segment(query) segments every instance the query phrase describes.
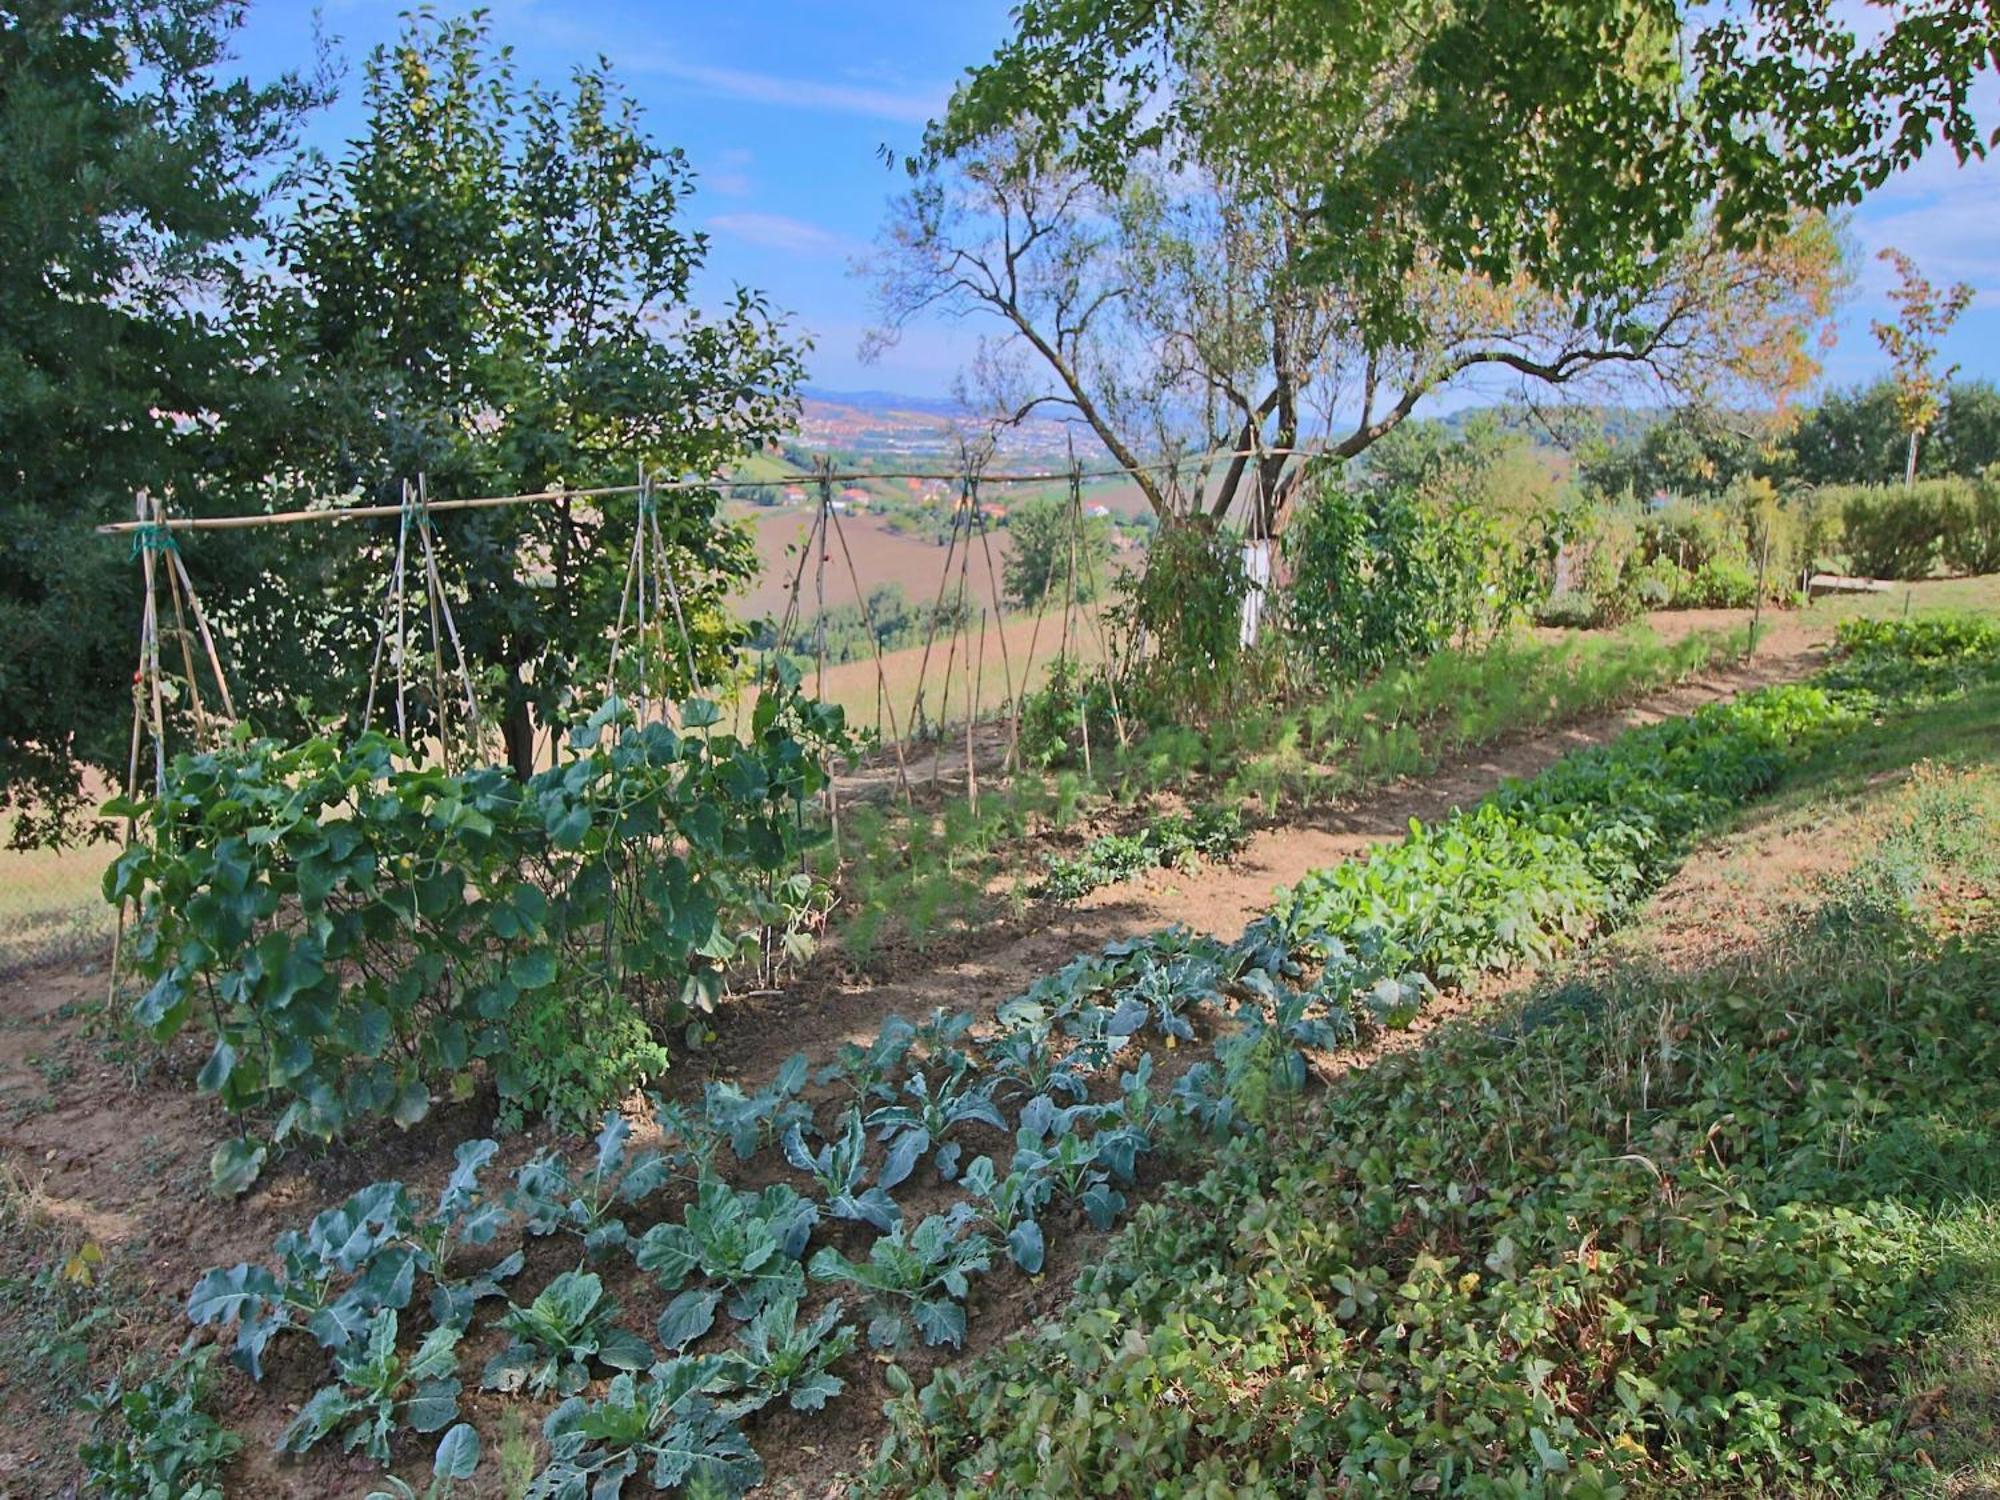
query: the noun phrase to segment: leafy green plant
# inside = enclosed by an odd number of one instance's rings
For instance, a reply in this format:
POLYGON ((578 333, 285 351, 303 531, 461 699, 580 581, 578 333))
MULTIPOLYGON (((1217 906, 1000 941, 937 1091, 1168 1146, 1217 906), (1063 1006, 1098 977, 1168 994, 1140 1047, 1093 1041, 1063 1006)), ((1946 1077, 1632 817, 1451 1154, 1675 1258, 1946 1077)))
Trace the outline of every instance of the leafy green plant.
MULTIPOLYGON (((689 1276, 697 1273, 719 1283, 730 1295, 729 1312, 740 1321, 749 1320, 768 1300, 798 1291, 804 1282, 800 1259, 818 1217, 814 1205, 785 1185, 772 1185, 760 1193, 738 1190, 712 1177, 699 1183, 695 1200, 684 1209, 682 1224, 655 1224, 635 1243, 634 1256, 640 1268, 654 1275, 668 1292, 678 1292, 689 1276)), ((688 1332, 685 1320, 670 1332, 663 1318, 661 1337, 672 1349, 699 1335, 688 1332)), ((719 1298, 697 1290, 680 1307, 683 1320, 705 1299, 709 1320, 719 1298)))
POLYGON ((1087 1097, 1087 1083, 1083 1075, 1055 1053, 1050 1041, 1056 1034, 1054 1023, 1045 1013, 1028 1015, 1017 1009, 1008 1028, 986 1050, 997 1086, 1004 1083, 1024 1097, 1068 1098, 1072 1103, 1087 1097))
POLYGON ((788 1132, 782 1143, 787 1162, 813 1178, 829 1217, 866 1223, 886 1232, 900 1220, 901 1211, 889 1193, 915 1168, 914 1155, 892 1156, 874 1185, 862 1186, 868 1174, 866 1126, 858 1104, 844 1113, 844 1126, 815 1153, 809 1150, 797 1127, 788 1132))
POLYGON ((204 1348, 181 1355, 158 1372, 130 1386, 116 1379, 85 1397, 82 1406, 91 1416, 90 1433, 78 1452, 86 1471, 89 1493, 111 1500, 223 1500, 220 1471, 241 1448, 241 1439, 221 1425, 206 1408, 210 1395, 212 1349, 204 1348))
POLYGON ((903 1225, 873 1241, 867 1262, 853 1262, 832 1246, 821 1248, 810 1264, 814 1280, 851 1282, 865 1293, 875 1314, 868 1325, 868 1342, 878 1348, 903 1347, 914 1328, 926 1345, 961 1345, 967 1324, 963 1302, 969 1292, 969 1277, 990 1269, 992 1244, 982 1234, 964 1232, 974 1216, 970 1205, 962 1202, 946 1213, 929 1215, 911 1231, 903 1225))
POLYGON ((497 1148, 492 1141, 472 1141, 458 1147, 456 1167, 433 1212, 419 1217, 401 1183, 375 1183, 314 1218, 304 1232, 288 1231, 277 1239, 278 1271, 247 1263, 205 1272, 191 1291, 187 1313, 198 1326, 219 1324, 236 1326, 234 1360, 254 1379, 261 1379, 263 1352, 273 1337, 289 1327, 307 1331, 324 1349, 339 1351, 364 1331, 381 1311, 408 1307, 419 1271, 433 1277, 432 1312, 437 1322, 462 1326, 476 1301, 500 1294, 500 1284, 518 1272, 524 1260, 516 1251, 469 1278, 453 1277, 449 1265, 454 1245, 486 1245, 496 1236, 505 1214, 478 1186, 477 1173, 497 1148))
POLYGON ((882 1174, 900 1183, 928 1152, 940 1177, 949 1182, 956 1175, 962 1144, 945 1137, 967 1124, 982 1124, 1004 1132, 1008 1125, 993 1100, 990 1083, 977 1078, 968 1060, 961 1059, 961 1065, 936 1075, 935 1082, 922 1070, 913 1072, 895 1097, 898 1101, 873 1110, 866 1121, 887 1147, 888 1159, 882 1174))
MULTIPOLYGON (((1704 973, 1667 975, 1644 963, 1599 977, 1591 1005, 1527 1003, 1517 1024, 1456 1028, 1313 1099, 1278 1130, 1241 1137, 1204 1175, 1142 1210, 1087 1271, 1059 1325, 1029 1333, 893 1405, 894 1434, 874 1487, 941 1494, 1158 1493, 1214 1486, 1265 1497, 1299 1493, 1332 1476, 1395 1493, 1643 1494, 1677 1485, 1776 1493, 1921 1494, 1934 1480, 1935 1430, 1909 1425, 1882 1384, 1886 1353, 1933 1324, 1944 1293, 1983 1286, 1998 1265, 1987 1204, 1995 1182, 1987 1132, 1959 1133, 1996 1105, 1990 994, 2000 960, 1987 919, 1963 939, 1937 944, 1889 909, 1856 926, 1810 921, 1778 935, 1766 953, 1704 973), (1298 1362, 1302 1342, 1339 1338, 1368 1353, 1355 1361, 1298 1362), (1619 1224, 1619 1240, 1578 1247, 1577 1224, 1619 1224), (1253 1401, 1244 1400, 1245 1370, 1269 1375, 1253 1401), (1663 1197, 1661 1164, 1672 1164, 1675 1197, 1663 1197)), ((1987 842, 1952 835, 1934 847, 1953 860, 1991 858, 1987 842)))
MULTIPOLYGON (((407 750, 379 734, 288 745, 239 735, 227 748, 177 759, 163 796, 119 808, 146 831, 106 873, 106 898, 141 903, 135 967, 151 983, 134 1015, 161 1040, 197 1024, 214 1037, 198 1083, 232 1109, 281 1106, 274 1135, 335 1136, 352 1120, 384 1114, 407 1126, 424 1117, 436 1092, 462 1094, 490 1075, 511 1114, 588 1115, 667 1063, 651 1033, 713 1008, 727 965, 754 946, 758 934, 804 920, 809 903, 789 882, 810 829, 800 814, 825 779, 824 756, 842 740, 840 713, 789 691, 760 695, 749 740, 631 724, 617 700, 574 733, 569 760, 522 783, 500 768, 455 774, 411 767, 407 750), (578 1006, 603 1019, 632 1015, 638 1026, 575 1028, 578 1006)), ((683 705, 689 731, 717 722, 713 704, 683 705)))
POLYGON ((626 1372, 613 1377, 603 1398, 592 1402, 573 1395, 549 1415, 544 1430, 549 1450, 547 1463, 528 1488, 526 1500, 606 1500, 621 1493, 626 1480, 643 1472, 655 1490, 725 1497, 738 1496, 762 1479, 762 1464, 733 1420, 721 1413, 713 1394, 725 1383, 726 1367, 720 1356, 674 1358, 659 1365, 643 1380, 626 1372))
POLYGON ((1050 856, 1045 860, 1045 873, 1035 892, 1051 901, 1072 902, 1102 886, 1127 881, 1156 866, 1183 867, 1199 856, 1220 861, 1233 857, 1244 841, 1240 814, 1234 808, 1204 807, 1188 817, 1162 817, 1148 824, 1136 835, 1100 835, 1078 857, 1050 856))
POLYGON ((1111 1185, 1109 1170, 1099 1155, 1097 1142, 1074 1129, 1076 1110, 1055 1110, 1030 1123, 1025 1120, 1018 1135, 1011 1171, 1047 1183, 1052 1201, 1057 1198, 1078 1206, 1098 1229, 1109 1228, 1125 1205, 1124 1195, 1111 1185))
POLYGON ((596 1140, 596 1156, 587 1173, 574 1178, 568 1157, 559 1151, 540 1151, 521 1167, 508 1203, 520 1217, 528 1233, 540 1236, 563 1228, 580 1236, 587 1254, 595 1255, 627 1244, 631 1236, 615 1209, 642 1200, 661 1189, 669 1179, 669 1163, 656 1152, 629 1152, 630 1123, 614 1111, 607 1114, 596 1140))
POLYGON ((835 1061, 820 1071, 816 1080, 823 1086, 837 1083, 850 1089, 859 1101, 885 1101, 893 1096, 893 1084, 916 1040, 916 1028, 902 1016, 890 1016, 884 1020, 874 1038, 866 1046, 844 1041, 837 1051, 835 1061))
POLYGON ((398 1317, 392 1308, 377 1312, 363 1336, 335 1352, 335 1380, 312 1395, 279 1437, 278 1449, 287 1453, 304 1453, 338 1431, 344 1450, 359 1450, 380 1463, 390 1460, 390 1439, 401 1425, 423 1434, 443 1430, 457 1418, 460 1384, 456 1376, 456 1348, 463 1331, 448 1324, 433 1328, 407 1359, 397 1353, 398 1317))
POLYGON ((1054 1184, 1048 1175, 1016 1160, 1004 1177, 999 1174, 991 1158, 980 1155, 968 1165, 960 1182, 979 1221, 989 1224, 1003 1235, 1010 1257, 1025 1274, 1040 1275, 1046 1257, 1046 1240, 1038 1218, 1053 1194, 1054 1184))
POLYGON ((727 1081, 709 1083, 704 1089, 704 1112, 710 1126, 729 1142, 738 1160, 745 1161, 795 1128, 811 1128, 811 1108, 800 1096, 808 1077, 809 1062, 803 1052, 786 1059, 770 1086, 751 1095, 738 1084, 727 1081))
POLYGON ((575 1394, 589 1379, 592 1360, 622 1371, 642 1370, 652 1363, 652 1350, 645 1340, 617 1325, 618 1304, 605 1294, 601 1279, 592 1272, 572 1271, 559 1274, 526 1308, 512 1303, 499 1319, 500 1327, 512 1336, 508 1345, 489 1360, 482 1375, 482 1387, 508 1393, 524 1390, 538 1396, 554 1391, 565 1396, 575 1394))
POLYGON ((845 1388, 845 1381, 831 1371, 830 1366, 853 1349, 857 1336, 852 1326, 841 1325, 842 1302, 832 1299, 811 1321, 800 1323, 798 1298, 789 1295, 770 1301, 741 1329, 737 1348, 725 1356, 725 1378, 740 1394, 722 1404, 726 1416, 744 1416, 782 1397, 793 1411, 818 1411, 845 1388))
MULTIPOLYGON (((477 1430, 467 1423, 461 1422, 448 1429, 433 1455, 432 1482, 425 1489, 423 1500, 446 1500, 457 1482, 474 1477, 482 1455, 482 1444, 477 1430)), ((367 1500, 417 1500, 414 1489, 399 1477, 391 1475, 387 1481, 391 1490, 371 1492, 367 1500)))

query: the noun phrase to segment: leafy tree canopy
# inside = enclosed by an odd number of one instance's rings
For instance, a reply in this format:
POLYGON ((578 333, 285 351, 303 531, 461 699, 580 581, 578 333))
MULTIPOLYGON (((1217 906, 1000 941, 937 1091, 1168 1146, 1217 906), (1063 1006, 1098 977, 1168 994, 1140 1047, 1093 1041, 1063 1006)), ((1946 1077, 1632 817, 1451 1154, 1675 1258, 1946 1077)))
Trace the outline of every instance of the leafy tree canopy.
MULTIPOLYGON (((294 288, 276 312, 271 341, 287 350, 300 408, 322 413, 289 452, 291 478, 309 491, 393 502, 403 481, 422 473, 433 498, 631 483, 640 465, 672 475, 717 473, 779 434, 793 416, 802 350, 758 295, 742 289, 718 318, 694 308, 690 288, 708 245, 679 219, 694 178, 682 152, 657 146, 604 63, 577 72, 565 91, 518 83, 509 50, 493 45, 484 16, 448 22, 420 14, 395 46, 376 50, 366 65, 367 129, 337 161, 322 165, 277 243, 294 288)), ((534 731, 589 712, 602 679, 604 637, 616 618, 637 510, 626 498, 594 506, 574 502, 439 515, 435 525, 461 638, 499 712, 510 759, 523 774, 532 766, 534 731)), ((679 586, 688 638, 664 642, 660 661, 686 661, 690 645, 713 673, 735 632, 721 604, 726 590, 755 566, 748 539, 718 523, 714 492, 663 492, 657 512, 679 586)), ((348 549, 325 583, 352 614, 379 599, 386 544, 358 550, 348 549)), ((356 699, 348 631, 322 630, 323 658, 356 699)), ((689 691, 684 670, 663 691, 689 691)))
MULTIPOLYGON (((1834 485, 1885 484, 1903 473, 1907 459, 1907 437, 1894 380, 1884 379, 1868 385, 1830 391, 1802 417, 1785 444, 1785 472, 1804 483, 1834 485)), ((2000 460, 2000 390, 1987 381, 1958 381, 1946 388, 1927 442, 1918 451, 1917 478, 1974 477, 2000 460)))
MULTIPOLYGON (((0 807, 13 811, 18 842, 62 832, 86 801, 83 765, 123 769, 138 625, 127 549, 88 537, 90 524, 132 518, 135 490, 170 491, 181 510, 233 509, 246 502, 244 476, 260 471, 252 414, 275 396, 267 370, 248 358, 242 316, 257 296, 248 251, 274 193, 283 189, 299 120, 324 96, 319 84, 291 74, 260 87, 232 74, 228 50, 244 6, 226 0, 29 0, 0 9, 0 807)), ((256 576, 260 549, 241 545, 200 548, 199 570, 226 590, 256 576)))
POLYGON ((1110 185, 1153 151, 1242 181, 1294 184, 1303 194, 1309 252, 1323 278, 1371 291, 1393 315, 1401 279, 1428 262, 1506 282, 1519 275, 1578 301, 1601 328, 1615 328, 1647 258, 1681 243, 1707 213, 1732 243, 1761 239, 1788 224, 1796 208, 1846 205, 1939 142, 1964 160, 1992 144, 1972 111, 1970 83, 2000 55, 2000 17, 1990 4, 1905 0, 1868 8, 1869 35, 1833 0, 1754 0, 1728 5, 1648 0, 1399 0, 1388 4, 1298 0, 1022 0, 1016 35, 962 85, 925 144, 933 163, 1005 129, 1035 131, 1039 147, 1110 185))
POLYGON ((1009 601, 1025 609, 1039 606, 1045 598, 1066 597, 1082 603, 1093 600, 1110 579, 1111 523, 1107 517, 1076 516, 1067 502, 1052 497, 1031 498, 1011 507, 1007 526, 1008 549, 1004 565, 1004 588, 1009 601))

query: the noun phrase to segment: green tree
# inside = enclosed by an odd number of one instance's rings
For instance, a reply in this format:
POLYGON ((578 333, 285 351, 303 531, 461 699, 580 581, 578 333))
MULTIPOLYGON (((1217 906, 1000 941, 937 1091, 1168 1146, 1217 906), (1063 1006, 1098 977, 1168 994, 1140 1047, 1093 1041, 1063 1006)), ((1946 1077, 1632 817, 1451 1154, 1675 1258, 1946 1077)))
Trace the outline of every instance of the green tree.
POLYGON ((1915 481, 1920 440, 1937 421, 1944 392, 1957 368, 1954 364, 1940 372, 1934 368, 1939 344, 1973 298, 1973 289, 1963 282, 1941 291, 1921 275, 1913 259, 1890 246, 1877 257, 1895 265, 1899 286, 1888 294, 1898 310, 1895 323, 1873 321, 1870 328, 1894 365, 1894 403, 1907 443, 1904 476, 1906 487, 1915 481))
MULTIPOLYGON (((1781 462, 1787 475, 1813 485, 1879 484, 1907 463, 1908 435, 1898 410, 1896 383, 1886 378, 1867 385, 1831 390, 1803 414, 1783 441, 1781 462)), ((1927 442, 1918 448, 1917 478, 1975 477, 2000 458, 2000 389, 1985 381, 1955 381, 1945 389, 1927 442)))
POLYGON ((1771 422, 1754 415, 1711 411, 1700 407, 1679 407, 1648 427, 1636 440, 1610 446, 1588 455, 1581 466, 1584 483, 1603 495, 1648 499, 1662 491, 1677 497, 1714 497, 1763 466, 1772 447, 1771 422))
MULTIPOLYGON (((510 52, 493 44, 484 18, 442 21, 424 15, 366 64, 367 131, 315 176, 278 245, 295 289, 278 314, 290 339, 300 407, 326 413, 291 454, 293 477, 314 489, 376 503, 396 498, 403 480, 423 473, 432 498, 630 483, 641 464, 672 475, 725 473, 784 430, 795 410, 801 350, 758 294, 740 289, 719 318, 693 307, 691 286, 707 242, 679 221, 694 178, 682 152, 655 145, 604 63, 577 71, 565 92, 517 83, 510 52)), ((630 499, 593 505, 575 501, 441 515, 434 522, 465 648, 495 701, 509 761, 524 775, 533 765, 536 734, 587 712, 603 670, 603 641, 615 618, 637 510, 630 499)), ((692 638, 666 641, 660 662, 681 662, 692 645, 705 678, 724 670, 739 633, 723 606, 728 590, 755 568, 748 538, 719 522, 714 491, 663 493, 658 510, 692 638)), ((352 608, 380 595, 383 541, 345 550, 327 586, 352 608)), ((350 654, 328 633, 321 655, 356 700, 350 654)), ((684 668, 659 685, 670 693, 689 689, 684 668)))
MULTIPOLYGON (((76 832, 91 769, 123 777, 139 604, 128 548, 89 535, 94 523, 131 519, 137 489, 169 495, 177 509, 198 511, 243 505, 261 465, 250 414, 276 394, 238 316, 256 294, 247 259, 269 197, 283 186, 298 123, 323 91, 293 74, 261 87, 232 75, 228 49, 244 9, 236 0, 32 0, 0 8, 0 808, 14 812, 13 838, 22 843, 76 832)), ((189 564, 224 588, 247 587, 259 568, 257 548, 190 545, 189 564)))
POLYGON ((1938 144, 1964 158, 1987 149, 1971 82, 1992 67, 2000 26, 1992 5, 1908 0, 1871 13, 1865 38, 1852 13, 1823 0, 1762 0, 1742 10, 1657 0, 1431 0, 1363 6, 1279 0, 1022 0, 1013 36, 963 83, 926 143, 932 157, 951 157, 1002 128, 1031 131, 1031 151, 1066 161, 1110 189, 1159 149, 1248 183, 1283 184, 1303 205, 1296 229, 1319 278, 1366 300, 1376 327, 1421 318, 1404 298, 1403 281, 1420 270, 1474 271, 1502 285, 1520 277, 1578 304, 1601 331, 1616 336, 1638 288, 1635 267, 1682 244, 1708 216, 1732 245, 1762 240, 1791 224, 1795 209, 1843 206, 1938 144))
MULTIPOLYGON (((1881 482, 1905 460, 1906 437, 1897 414, 1894 385, 1886 379, 1867 385, 1828 391, 1814 406, 1805 412, 1785 440, 1786 464, 1790 474, 1807 483, 1818 485, 1849 485, 1881 482)), ((1920 460, 1928 466, 1936 452, 1928 448, 1920 460)))
POLYGON ((1007 519, 1007 551, 1003 565, 1003 588, 1009 602, 1023 609, 1033 609, 1046 598, 1070 598, 1086 603, 1097 597, 1107 581, 1112 546, 1110 521, 1105 517, 1074 517, 1067 501, 1045 497, 1026 500, 1010 509, 1007 519))
POLYGON ((1926 449, 1939 465, 1934 472, 1969 478, 1984 475, 1990 467, 2000 462, 2000 388, 1987 380, 1956 381, 1946 391, 1941 418, 1926 449))

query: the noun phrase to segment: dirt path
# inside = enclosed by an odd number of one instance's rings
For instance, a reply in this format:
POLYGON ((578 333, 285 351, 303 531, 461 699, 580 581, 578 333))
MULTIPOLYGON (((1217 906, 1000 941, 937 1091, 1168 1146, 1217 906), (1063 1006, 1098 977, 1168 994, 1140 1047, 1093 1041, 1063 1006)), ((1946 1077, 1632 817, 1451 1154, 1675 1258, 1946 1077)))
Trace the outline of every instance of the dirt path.
MULTIPOLYGON (((103 995, 103 974, 75 968, 40 971, 0 987, 0 1150, 22 1210, 73 1246, 84 1235, 101 1244, 117 1271, 101 1297, 116 1300, 117 1343, 161 1347, 179 1340, 185 1288, 204 1266, 265 1255, 273 1236, 369 1181, 394 1175, 417 1186, 443 1178, 456 1142, 491 1129, 483 1106, 441 1107, 416 1131, 275 1164, 256 1193, 230 1206, 205 1193, 207 1153, 230 1129, 220 1109, 184 1087, 198 1061, 140 1078, 85 1030, 103 995)), ((1230 938, 1269 904, 1273 887, 1402 834, 1411 816, 1428 819, 1477 799, 1505 777, 1531 774, 1571 750, 1770 682, 1799 678, 1817 666, 1820 648, 1809 631, 1775 630, 1755 662, 1650 696, 1627 710, 1489 748, 1421 780, 1384 786, 1255 836, 1234 865, 1152 875, 1096 894, 1075 909, 968 934, 941 957, 901 956, 890 979, 872 984, 843 978, 829 961, 780 992, 732 1001, 718 1045, 666 1079, 669 1093, 689 1093, 717 1073, 763 1080, 795 1049, 824 1060, 844 1041, 871 1038, 889 1014, 920 1015, 939 1005, 989 1016, 996 1005, 1083 951, 1175 922, 1230 938)), ((76 1430, 48 1420, 40 1376, 28 1361, 0 1362, 0 1497, 56 1493, 42 1481, 64 1464, 76 1430)), ((878 1380, 864 1378, 844 1401, 838 1435, 777 1423, 773 1494, 816 1494, 880 1432, 878 1380)), ((997 1272, 980 1291, 975 1346, 1052 1308, 1067 1294, 1069 1249, 1036 1281, 997 1272)), ((234 1394, 229 1415, 256 1443, 285 1418, 283 1392, 234 1394)), ((266 1460, 252 1460, 255 1494, 316 1493, 324 1468, 276 1479, 266 1460)), ((35 1252, 5 1224, 0 1262, 35 1252)), ((22 1334, 0 1304, 0 1347, 18 1351, 22 1334)), ((502 1163, 524 1156, 532 1141, 510 1141, 502 1163)), ((1417 1030, 1429 1030, 1456 1006, 1444 1006, 1417 1030)), ((0 1277, 25 1274, 26 1266, 0 1264, 0 1277)))

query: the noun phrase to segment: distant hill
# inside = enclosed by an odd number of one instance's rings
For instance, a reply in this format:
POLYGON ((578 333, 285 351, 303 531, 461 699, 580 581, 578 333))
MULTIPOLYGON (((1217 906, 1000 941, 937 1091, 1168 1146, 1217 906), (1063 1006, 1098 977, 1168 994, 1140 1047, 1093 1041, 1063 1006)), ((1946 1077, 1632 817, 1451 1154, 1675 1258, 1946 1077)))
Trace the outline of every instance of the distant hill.
MULTIPOLYGON (((846 391, 816 386, 801 387, 803 409, 798 433, 785 444, 794 467, 805 467, 810 455, 831 452, 864 467, 948 467, 957 460, 959 438, 977 436, 984 428, 970 410, 952 398, 875 390, 846 391)), ((1540 416, 1514 404, 1464 408, 1428 421, 1456 433, 1476 419, 1497 418, 1503 428, 1529 438, 1538 448, 1563 449, 1591 434, 1617 445, 1637 439, 1668 414, 1662 408, 1603 406, 1557 407, 1540 416)), ((1078 455, 1088 467, 1103 467, 1108 457, 1086 427, 1052 418, 1034 418, 1001 436, 1000 462, 1056 469, 1066 462, 1072 438, 1078 455)))

